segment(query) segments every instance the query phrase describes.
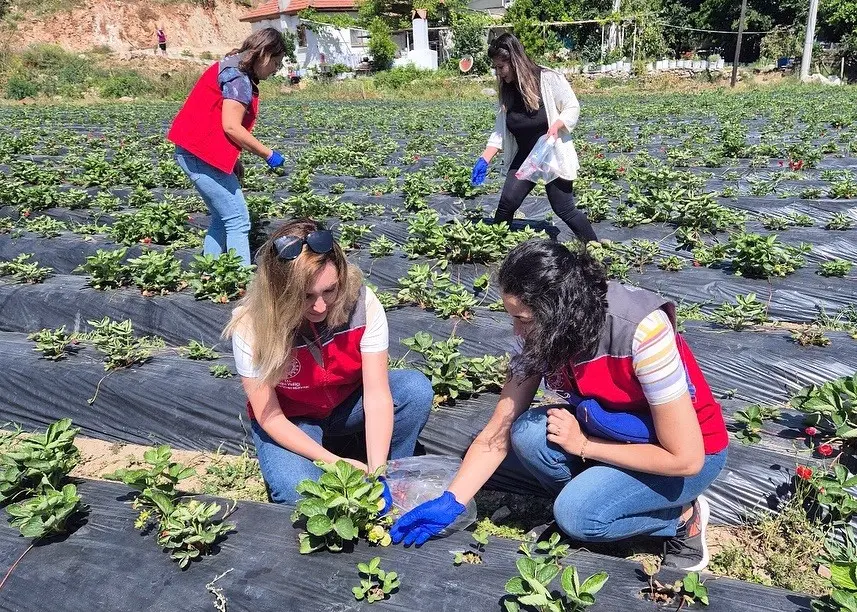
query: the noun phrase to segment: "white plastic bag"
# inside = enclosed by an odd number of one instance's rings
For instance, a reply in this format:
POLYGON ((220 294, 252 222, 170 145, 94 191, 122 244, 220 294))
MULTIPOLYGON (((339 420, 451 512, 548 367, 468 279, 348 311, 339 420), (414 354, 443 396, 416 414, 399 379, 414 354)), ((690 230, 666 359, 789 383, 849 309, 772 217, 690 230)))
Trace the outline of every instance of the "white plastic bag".
MULTIPOLYGON (((453 479, 461 464, 460 460, 453 457, 433 455, 431 456, 411 457, 389 461, 386 477, 393 501, 394 507, 398 508, 400 516, 424 502, 431 500, 442 495, 453 479)), ((466 506, 465 511, 446 529, 438 535, 445 536, 453 532, 465 529, 475 522, 477 518, 476 502, 472 499, 466 506)))
POLYGON ((541 179, 547 184, 560 176, 559 164, 555 152, 556 138, 545 134, 536 143, 528 156, 514 175, 520 180, 526 180, 536 183, 541 179))

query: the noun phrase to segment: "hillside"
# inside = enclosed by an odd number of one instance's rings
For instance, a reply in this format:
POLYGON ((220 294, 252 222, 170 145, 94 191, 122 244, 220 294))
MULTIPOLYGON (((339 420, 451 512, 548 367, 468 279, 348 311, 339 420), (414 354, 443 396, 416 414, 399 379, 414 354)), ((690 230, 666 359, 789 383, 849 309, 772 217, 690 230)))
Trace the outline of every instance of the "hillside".
POLYGON ((84 51, 98 47, 107 47, 116 52, 146 51, 151 53, 155 44, 154 30, 161 24, 167 33, 169 56, 182 57, 182 52, 196 54, 207 52, 217 55, 236 47, 250 32, 250 24, 238 22, 239 17, 248 10, 247 6, 228 0, 216 0, 213 8, 204 8, 198 1, 148 0, 76 0, 31 3, 23 0, 16 6, 13 0, 11 10, 5 21, 14 34, 5 37, 14 51, 35 43, 57 44, 70 51, 84 51), (49 4, 54 10, 45 10, 49 4))

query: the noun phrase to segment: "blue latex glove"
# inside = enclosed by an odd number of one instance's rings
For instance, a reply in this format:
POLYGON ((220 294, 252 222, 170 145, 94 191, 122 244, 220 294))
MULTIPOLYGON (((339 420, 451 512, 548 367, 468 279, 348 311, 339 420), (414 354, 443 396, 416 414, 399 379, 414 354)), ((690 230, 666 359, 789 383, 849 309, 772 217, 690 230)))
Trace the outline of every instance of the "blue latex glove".
POLYGON ((285 160, 280 152, 273 150, 270 156, 266 160, 266 162, 271 169, 274 169, 282 166, 285 160))
POLYGON ((385 477, 381 476, 379 480, 383 485, 382 497, 384 501, 384 506, 381 512, 381 516, 385 515, 392 509, 393 503, 392 496, 387 482, 385 477))
POLYGON ((421 504, 404 515, 391 527, 390 534, 393 542, 397 544, 404 541, 405 546, 415 545, 420 546, 426 542, 429 538, 437 534, 454 522, 456 518, 465 511, 465 506, 459 503, 451 492, 446 491, 439 497, 421 504))
POLYGON ((473 186, 478 186, 483 184, 487 175, 488 169, 488 162, 482 157, 480 157, 474 166, 472 172, 471 181, 473 186))

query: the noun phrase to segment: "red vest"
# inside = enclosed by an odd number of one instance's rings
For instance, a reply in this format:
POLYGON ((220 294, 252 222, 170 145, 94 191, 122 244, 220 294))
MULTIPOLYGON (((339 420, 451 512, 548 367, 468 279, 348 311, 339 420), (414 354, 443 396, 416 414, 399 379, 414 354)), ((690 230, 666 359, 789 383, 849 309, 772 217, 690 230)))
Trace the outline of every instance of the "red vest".
MULTIPOLYGON (((547 385, 553 389, 577 394, 581 397, 595 399, 606 410, 639 411, 649 410, 649 406, 633 368, 632 346, 634 333, 642 320, 656 309, 663 309, 669 316, 675 328, 675 305, 648 290, 627 287, 610 281, 607 296, 607 317, 595 355, 587 359, 578 361, 545 378, 547 385)), ((685 340, 677 332, 676 342, 689 382, 695 389, 692 401, 702 433, 706 454, 714 454, 727 448, 729 439, 721 409, 685 340)))
MULTIPOLYGON (((310 338, 315 346, 311 350, 307 341, 299 335, 290 360, 284 371, 284 376, 275 389, 283 414, 289 418, 300 417, 318 419, 323 419, 362 385, 362 356, 360 345, 366 326, 365 286, 360 292, 356 303, 347 322, 336 329, 314 327, 315 337, 310 338)), ((255 419, 251 405, 248 401, 248 414, 251 419, 255 419)))
MULTIPOLYGON (((222 62, 218 62, 208 68, 198 80, 176 117, 167 135, 167 139, 214 167, 226 173, 232 173, 241 151, 240 147, 229 139, 222 127, 222 115, 223 97, 218 81, 222 62)), ((241 123, 248 131, 252 131, 258 112, 259 101, 258 92, 254 91, 252 101, 241 123)), ((223 61, 237 63, 233 58, 238 56, 231 56, 223 61)))

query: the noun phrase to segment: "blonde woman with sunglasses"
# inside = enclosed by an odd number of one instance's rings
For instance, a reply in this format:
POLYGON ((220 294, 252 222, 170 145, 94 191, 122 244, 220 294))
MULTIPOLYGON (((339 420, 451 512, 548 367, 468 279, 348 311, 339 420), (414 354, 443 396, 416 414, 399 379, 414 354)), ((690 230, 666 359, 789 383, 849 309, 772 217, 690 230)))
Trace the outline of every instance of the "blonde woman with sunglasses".
MULTIPOLYGON (((412 370, 388 370, 388 326, 384 310, 375 294, 363 284, 361 271, 349 264, 331 232, 310 219, 287 222, 258 250, 256 276, 223 334, 232 339, 235 364, 248 399, 247 408, 260 467, 273 502, 294 503, 299 497, 294 488, 302 479, 317 479, 322 472, 313 461, 335 462, 339 458, 370 472, 392 459, 411 456, 432 406, 433 392, 429 381, 422 373, 412 370), (338 456, 323 446, 329 438, 353 435, 365 430, 367 462, 338 456)), ((386 511, 392 502, 385 486, 386 511)))

